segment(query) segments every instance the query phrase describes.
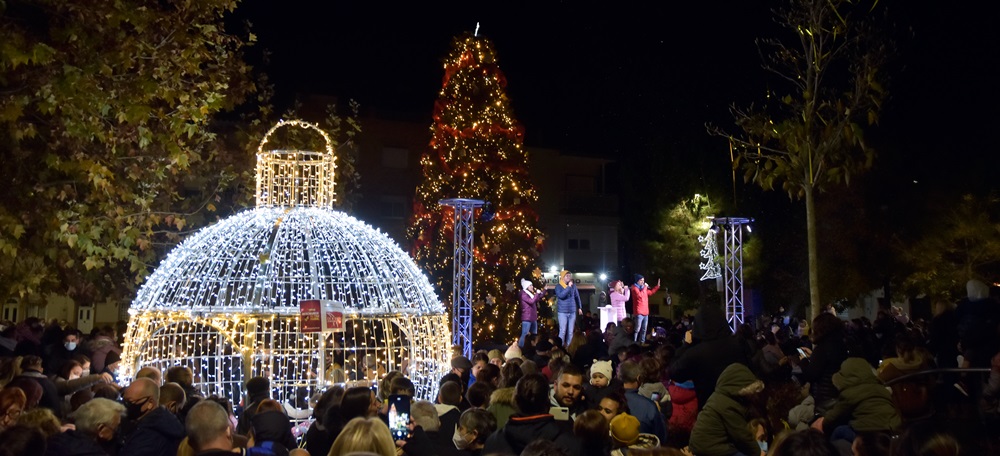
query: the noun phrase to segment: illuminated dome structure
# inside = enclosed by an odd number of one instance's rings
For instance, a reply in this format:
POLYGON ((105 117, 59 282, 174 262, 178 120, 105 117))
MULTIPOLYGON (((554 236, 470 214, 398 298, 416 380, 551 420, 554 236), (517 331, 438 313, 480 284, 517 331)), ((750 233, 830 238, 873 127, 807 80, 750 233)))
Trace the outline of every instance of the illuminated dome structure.
POLYGON ((206 395, 221 395, 238 402, 245 380, 258 375, 270 378, 273 398, 305 408, 305 399, 332 382, 374 383, 390 370, 401 370, 415 382, 417 397, 434 400, 438 379, 449 371, 450 335, 447 314, 428 281, 409 256, 385 234, 350 216, 333 209, 335 157, 328 135, 314 125, 297 121, 281 122, 268 132, 257 151, 257 207, 231 216, 190 236, 170 253, 141 288, 131 307, 122 365, 126 379, 144 365, 163 369, 180 364, 193 370, 196 386, 206 395), (302 332, 299 304, 304 300, 322 300, 343 305, 343 332, 302 332), (326 152, 262 150, 270 135, 279 127, 285 126, 315 129, 327 140, 326 152))

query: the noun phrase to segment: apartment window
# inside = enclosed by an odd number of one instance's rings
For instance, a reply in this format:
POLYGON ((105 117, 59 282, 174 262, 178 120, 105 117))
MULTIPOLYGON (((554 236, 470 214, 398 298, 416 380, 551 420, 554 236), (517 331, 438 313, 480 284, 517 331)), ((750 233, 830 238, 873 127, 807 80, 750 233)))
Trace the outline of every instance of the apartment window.
POLYGON ((382 150, 382 166, 389 168, 400 169, 406 169, 408 166, 408 158, 409 152, 407 149, 390 147, 384 147, 382 150))
POLYGON ((589 239, 568 239, 568 250, 590 250, 591 247, 589 239))

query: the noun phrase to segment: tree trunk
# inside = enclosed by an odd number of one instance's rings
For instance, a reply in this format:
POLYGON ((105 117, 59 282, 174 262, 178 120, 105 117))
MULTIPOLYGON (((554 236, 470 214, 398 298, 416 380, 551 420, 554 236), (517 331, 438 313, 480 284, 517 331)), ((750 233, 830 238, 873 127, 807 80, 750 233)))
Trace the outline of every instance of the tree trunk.
POLYGON ((806 205, 807 232, 808 268, 810 303, 810 312, 806 315, 810 321, 820 313, 821 307, 818 273, 817 240, 816 213, 814 198, 814 188, 808 184, 804 186, 804 193, 806 205))

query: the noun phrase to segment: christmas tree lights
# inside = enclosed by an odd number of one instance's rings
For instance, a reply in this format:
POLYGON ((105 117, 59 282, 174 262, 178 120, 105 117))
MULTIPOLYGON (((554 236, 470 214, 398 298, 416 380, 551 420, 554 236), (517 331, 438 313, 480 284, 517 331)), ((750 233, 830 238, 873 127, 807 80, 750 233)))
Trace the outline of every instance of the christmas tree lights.
POLYGON ((420 158, 424 178, 416 192, 413 215, 408 232, 414 258, 433 279, 437 291, 443 295, 452 290, 453 230, 454 216, 451 208, 439 206, 438 201, 450 198, 467 198, 484 200, 491 205, 494 217, 476 219, 474 250, 473 339, 478 342, 490 340, 509 344, 519 335, 518 293, 507 289, 508 283, 519 283, 519 278, 532 278, 543 239, 537 225, 538 218, 532 206, 538 200, 528 174, 528 156, 523 147, 523 129, 515 119, 505 91, 506 79, 498 67, 492 43, 484 37, 465 34, 454 39, 444 64, 444 82, 434 108, 430 151, 420 158))
MULTIPOLYGON (((196 385, 205 394, 220 394, 238 402, 246 379, 263 375, 271 380, 272 398, 303 406, 309 396, 333 382, 355 381, 373 383, 390 370, 401 370, 415 382, 418 398, 435 399, 438 379, 450 370, 450 336, 447 314, 425 275, 399 246, 383 233, 346 214, 332 209, 335 161, 332 147, 325 152, 274 150, 258 150, 257 206, 198 231, 175 248, 143 285, 131 307, 122 366, 124 379, 145 365, 165 369, 178 364, 192 368, 196 385), (302 333, 299 324, 299 301, 312 299, 336 301, 344 305, 345 331, 336 333, 302 333)), ((303 122, 288 122, 277 125, 317 129, 303 122)))

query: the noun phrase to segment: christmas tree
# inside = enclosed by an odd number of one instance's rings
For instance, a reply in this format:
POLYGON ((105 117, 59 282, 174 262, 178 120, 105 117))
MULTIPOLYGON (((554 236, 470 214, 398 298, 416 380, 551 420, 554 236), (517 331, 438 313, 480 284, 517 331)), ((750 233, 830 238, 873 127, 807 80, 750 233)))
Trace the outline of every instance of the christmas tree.
POLYGON ((506 80, 497 65, 495 49, 488 39, 467 33, 453 39, 452 47, 445 60, 443 86, 435 103, 430 148, 420 159, 424 177, 416 192, 413 215, 408 232, 414 258, 425 270, 450 310, 452 304, 454 238, 453 240, 454 209, 439 205, 440 200, 450 198, 472 198, 487 201, 474 221, 473 318, 473 341, 510 343, 520 335, 519 301, 520 278, 540 277, 537 260, 543 237, 537 227, 537 215, 532 208, 538 197, 529 179, 527 154, 523 148, 523 128, 517 123, 505 92, 506 80))

